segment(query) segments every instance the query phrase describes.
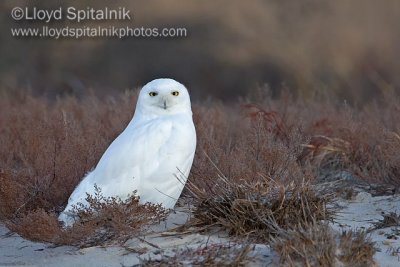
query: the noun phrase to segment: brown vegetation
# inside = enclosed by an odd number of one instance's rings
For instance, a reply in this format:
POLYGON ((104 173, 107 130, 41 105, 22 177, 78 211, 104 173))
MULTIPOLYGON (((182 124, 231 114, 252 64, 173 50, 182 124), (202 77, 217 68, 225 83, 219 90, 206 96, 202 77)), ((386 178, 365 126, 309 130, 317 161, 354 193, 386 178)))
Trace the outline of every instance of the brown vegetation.
POLYGON ((103 245, 113 242, 122 242, 144 232, 149 225, 159 222, 166 217, 167 211, 159 205, 155 205, 148 203, 140 206, 138 197, 134 195, 126 200, 122 201, 121 199, 112 197, 107 198, 102 195, 100 189, 96 188, 96 192, 94 196, 88 195, 86 199, 90 206, 77 205, 74 209, 79 219, 73 226, 65 229, 60 227, 56 214, 47 212, 42 209, 31 211, 25 215, 16 217, 6 222, 8 228, 26 238, 36 241, 45 241, 60 245, 66 244, 81 247, 85 247, 99 245, 103 245))
MULTIPOLYGON (((205 224, 220 224, 238 236, 264 240, 298 226, 305 230, 312 221, 330 220, 333 212, 326 208, 329 198, 326 192, 321 192, 312 185, 320 175, 336 174, 343 170, 366 182, 377 182, 399 186, 400 156, 400 121, 398 117, 400 106, 397 96, 389 95, 383 101, 357 109, 328 97, 316 96, 310 100, 298 99, 284 93, 280 99, 272 99, 266 91, 260 90, 247 98, 231 105, 216 103, 195 103, 193 107, 198 139, 197 151, 188 185, 184 195, 194 197, 195 215, 205 224)), ((82 218, 85 223, 77 224, 68 234, 68 239, 56 220, 56 214, 62 210, 71 192, 85 174, 92 169, 108 145, 126 125, 133 114, 135 94, 127 93, 102 99, 93 95, 82 99, 61 98, 54 102, 27 94, 18 96, 4 96, 0 100, 0 218, 8 223, 11 229, 30 239, 83 246, 126 237, 126 232, 139 233, 142 226, 158 221, 166 214, 156 206, 140 207, 134 197, 127 202, 111 199, 93 203, 99 216, 82 218)))
POLYGON ((343 232, 340 238, 340 242, 339 246, 340 252, 339 259, 347 266, 376 266, 373 257, 376 249, 374 244, 364 231, 354 232, 350 231, 348 232, 343 232))
POLYGON ((378 229, 390 227, 395 226, 400 226, 400 214, 396 213, 398 212, 393 212, 391 211, 388 213, 382 213, 382 217, 384 217, 379 221, 374 223, 374 227, 371 229, 378 229))
POLYGON ((215 182, 213 190, 209 192, 198 189, 193 190, 196 200, 196 209, 194 212, 195 217, 205 224, 215 224, 220 225, 228 229, 233 234, 238 236, 247 237, 259 242, 267 242, 271 237, 276 235, 283 229, 287 229, 298 226, 306 226, 314 220, 331 220, 333 215, 333 210, 327 208, 327 204, 331 200, 331 196, 324 194, 318 194, 310 185, 292 183, 286 186, 272 182, 266 182, 263 184, 254 184, 243 181, 243 183, 231 183, 225 178, 216 178, 223 180, 215 182))
POLYGON ((313 222, 305 226, 296 227, 288 230, 282 230, 277 237, 272 240, 273 249, 278 253, 280 266, 372 266, 376 266, 373 257, 376 250, 369 237, 363 232, 343 232, 338 243, 336 241, 338 238, 326 223, 321 223, 313 222))

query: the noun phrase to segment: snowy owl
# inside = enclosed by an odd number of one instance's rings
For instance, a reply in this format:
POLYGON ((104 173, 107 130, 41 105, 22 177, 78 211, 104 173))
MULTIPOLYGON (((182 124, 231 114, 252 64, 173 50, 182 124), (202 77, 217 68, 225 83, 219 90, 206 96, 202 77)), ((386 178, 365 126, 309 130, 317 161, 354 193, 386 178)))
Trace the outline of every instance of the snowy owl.
POLYGON ((118 197, 125 201, 136 190, 142 204, 148 202, 156 204, 161 203, 164 208, 173 208, 182 191, 192 165, 196 144, 196 133, 192 118, 191 104, 189 94, 184 85, 172 79, 156 79, 146 84, 140 91, 134 116, 126 128, 111 144, 101 158, 94 170, 87 174, 71 195, 64 211, 60 214, 59 219, 65 226, 69 226, 75 221, 72 207, 78 203, 86 204, 86 193, 94 195, 96 184, 105 197, 118 197))

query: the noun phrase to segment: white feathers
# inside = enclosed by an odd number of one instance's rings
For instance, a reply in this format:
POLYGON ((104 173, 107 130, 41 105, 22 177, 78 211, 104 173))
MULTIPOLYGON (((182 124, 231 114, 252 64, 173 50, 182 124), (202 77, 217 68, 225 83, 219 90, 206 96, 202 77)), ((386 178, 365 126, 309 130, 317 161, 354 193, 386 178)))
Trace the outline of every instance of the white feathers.
POLYGON ((181 84, 171 79, 157 79, 148 83, 141 89, 133 118, 127 127, 112 143, 108 148, 93 171, 88 174, 76 188, 69 198, 68 205, 58 218, 68 227, 74 220, 74 215, 71 211, 73 206, 80 202, 86 205, 86 193, 94 194, 94 185, 98 186, 105 197, 115 196, 126 200, 136 189, 142 203, 160 203, 166 208, 173 208, 182 191, 191 167, 196 147, 196 135, 192 117, 190 98, 186 88, 181 84))

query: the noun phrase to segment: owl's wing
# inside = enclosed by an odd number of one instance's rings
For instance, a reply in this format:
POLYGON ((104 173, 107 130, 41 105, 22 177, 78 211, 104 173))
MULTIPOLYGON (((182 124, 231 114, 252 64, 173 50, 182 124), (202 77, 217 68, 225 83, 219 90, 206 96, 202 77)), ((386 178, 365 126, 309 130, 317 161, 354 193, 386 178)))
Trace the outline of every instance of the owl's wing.
POLYGON ((100 160, 94 171, 90 184, 96 183, 99 187, 106 184, 102 190, 105 195, 115 195, 116 191, 121 196, 121 192, 132 193, 132 191, 137 189, 140 182, 140 177, 143 177, 143 172, 150 173, 159 166, 160 156, 160 152, 171 137, 173 123, 168 120, 158 120, 143 124, 130 125, 116 138, 108 148, 100 160))
POLYGON ((171 129, 170 135, 166 142, 160 146, 156 156, 152 161, 154 168, 144 168, 141 173, 142 182, 139 187, 139 191, 142 203, 148 202, 157 203, 162 203, 165 208, 173 208, 182 191, 190 170, 193 160, 196 144, 196 135, 193 123, 190 116, 186 117, 179 117, 175 119, 171 129))

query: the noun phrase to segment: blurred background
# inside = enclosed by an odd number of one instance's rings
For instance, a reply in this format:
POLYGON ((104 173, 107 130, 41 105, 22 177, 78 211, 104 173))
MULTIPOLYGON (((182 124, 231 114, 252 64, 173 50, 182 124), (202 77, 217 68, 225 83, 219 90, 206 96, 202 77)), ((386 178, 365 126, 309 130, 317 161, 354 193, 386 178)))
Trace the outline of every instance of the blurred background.
MULTIPOLYGON (((400 0, 353 0, 349 1, 307 0, 298 1, 282 0, 263 1, 259 0, 243 1, 236 0, 198 1, 192 0, 180 1, 176 0, 116 1, 7 1, 1 1, 0 78, 0 90, 10 92, 28 90, 37 95, 44 95, 51 98, 64 95, 82 96, 91 90, 99 94, 109 94, 138 87, 155 78, 162 77, 171 77, 187 85, 194 99, 205 99, 209 97, 230 101, 247 95, 256 89, 269 87, 274 97, 284 88, 304 97, 312 96, 317 92, 329 92, 358 105, 378 98, 387 91, 398 91, 400 87, 400 0), (14 21, 10 16, 11 9, 16 6, 35 6, 41 8, 56 8, 60 6, 73 6, 77 8, 126 7, 133 15, 133 21, 120 23, 134 27, 185 27, 188 32, 188 37, 170 38, 128 38, 123 40, 102 38, 67 39, 57 40, 51 39, 17 38, 11 36, 10 27, 42 27, 44 23, 14 21)), ((94 25, 106 27, 116 22, 84 22, 74 26, 94 25)), ((48 26, 73 26, 69 21, 53 23, 48 26)))

